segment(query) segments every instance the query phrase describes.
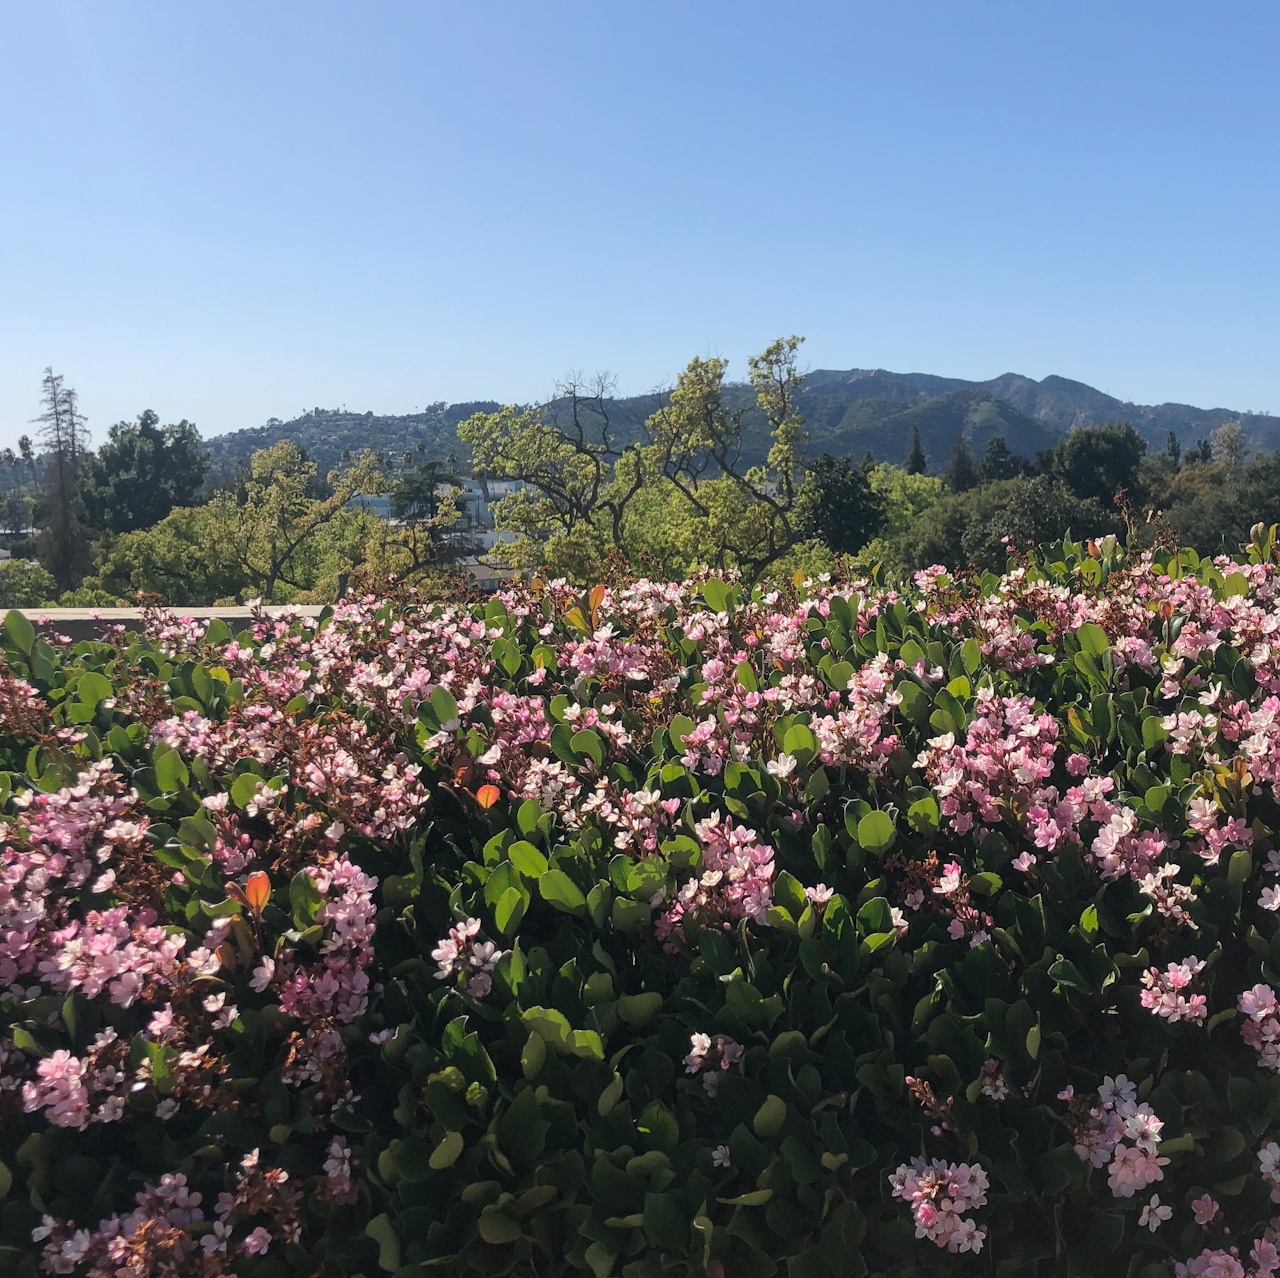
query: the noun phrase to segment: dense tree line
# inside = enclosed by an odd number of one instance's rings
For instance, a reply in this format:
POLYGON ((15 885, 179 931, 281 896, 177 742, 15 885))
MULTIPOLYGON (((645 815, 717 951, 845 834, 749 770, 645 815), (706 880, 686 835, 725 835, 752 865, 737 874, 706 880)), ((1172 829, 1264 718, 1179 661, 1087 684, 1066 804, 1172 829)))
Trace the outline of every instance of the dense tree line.
POLYGON ((110 427, 103 445, 93 452, 74 390, 48 369, 36 445, 24 436, 17 452, 0 453, 0 474, 6 482, 4 539, 12 557, 0 565, 0 607, 63 605, 108 606, 154 594, 177 606, 264 599, 277 602, 333 598, 352 573, 363 569, 381 584, 388 576, 422 575, 453 559, 465 542, 457 536, 456 486, 438 464, 409 452, 397 458, 362 455, 323 475, 297 444, 286 440, 255 453, 247 465, 225 471, 211 483, 209 459, 195 425, 185 420, 164 426, 151 410, 110 427), (359 503, 360 497, 389 493, 394 523, 379 518, 359 503))
MULTIPOLYGON (((1280 521, 1280 454, 1252 454, 1241 423, 1228 423, 1184 453, 1173 433, 1159 453, 1127 422, 1076 429, 1033 458, 1019 455, 997 434, 977 454, 962 434, 945 459, 928 457, 915 430, 902 465, 824 454, 805 460, 806 430, 798 406, 800 337, 777 340, 749 362, 746 399, 722 359, 693 359, 637 433, 613 439, 607 381, 569 383, 546 406, 478 412, 457 427, 477 478, 520 481, 493 509, 501 541, 491 554, 510 566, 586 583, 611 559, 671 580, 706 566, 754 580, 825 571, 850 558, 901 573, 937 564, 1002 571, 1010 554, 1067 536, 1125 535, 1136 547, 1175 539, 1207 554, 1236 549, 1254 524, 1280 521), (764 464, 750 463, 749 421, 769 424, 769 446, 764 464)), ((276 602, 332 599, 353 576, 381 584, 389 575, 420 584, 479 547, 465 530, 454 467, 425 454, 343 456, 343 465, 323 475, 298 444, 281 440, 214 478, 197 428, 186 420, 163 426, 153 411, 114 425, 94 452, 73 390, 48 369, 37 435, 0 455, 0 480, 5 486, 2 528, 15 558, 0 567, 0 604, 33 606, 54 601, 104 605, 153 593, 178 606, 262 598, 276 602), (387 494, 391 520, 378 517, 359 499, 387 494)))

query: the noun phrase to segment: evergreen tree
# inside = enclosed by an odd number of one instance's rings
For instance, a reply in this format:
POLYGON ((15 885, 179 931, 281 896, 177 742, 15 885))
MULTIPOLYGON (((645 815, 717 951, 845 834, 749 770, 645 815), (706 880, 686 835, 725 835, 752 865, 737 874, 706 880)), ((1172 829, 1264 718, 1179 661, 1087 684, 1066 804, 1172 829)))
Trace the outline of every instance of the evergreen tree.
POLYGON ((986 483, 1028 475, 1034 472, 1034 467, 1027 459, 1011 451, 1003 435, 997 435, 989 439, 980 469, 980 480, 986 483))
POLYGON ((1172 429, 1167 432, 1166 454, 1174 470, 1179 469, 1181 464, 1181 444, 1176 434, 1172 429))
POLYGON ((853 465, 848 457, 836 458, 829 454, 825 454, 807 466, 808 477, 816 487, 817 493, 812 512, 812 532, 836 553, 855 553, 880 533, 884 523, 884 499, 872 487, 869 479, 870 467, 853 465))
POLYGON ((50 367, 45 370, 42 401, 45 410, 36 420, 40 425, 39 436, 47 451, 44 493, 41 505, 39 546, 42 563, 55 579, 59 591, 74 590, 88 567, 90 546, 85 524, 80 484, 80 463, 89 439, 84 417, 79 413, 76 393, 50 367))
POLYGON ((951 490, 957 493, 966 491, 977 486, 981 479, 976 462, 962 434, 957 439, 943 473, 943 479, 951 490))
POLYGON ((33 482, 36 476, 35 457, 32 442, 30 436, 23 434, 18 441, 19 452, 22 459, 27 465, 33 482))
POLYGON ((908 474, 925 474, 927 463, 927 458, 922 448, 918 426, 913 425, 911 447, 904 468, 908 474))

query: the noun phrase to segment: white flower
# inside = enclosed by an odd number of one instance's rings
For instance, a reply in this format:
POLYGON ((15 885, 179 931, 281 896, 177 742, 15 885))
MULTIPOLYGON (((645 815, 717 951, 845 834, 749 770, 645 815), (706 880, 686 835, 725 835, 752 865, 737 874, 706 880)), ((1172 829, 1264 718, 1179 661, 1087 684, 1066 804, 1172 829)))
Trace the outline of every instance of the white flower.
POLYGON ((1143 1104, 1125 1119, 1125 1136, 1145 1151, 1153 1154, 1161 1142, 1160 1132, 1163 1126, 1163 1121, 1157 1117, 1147 1104, 1143 1104))
POLYGON ((1155 1194, 1143 1209, 1140 1218, 1140 1225, 1148 1228, 1153 1232, 1157 1231, 1161 1224, 1172 1217, 1172 1207, 1160 1204, 1159 1194, 1155 1194))
POLYGON ((250 982, 251 988, 256 992, 260 993, 264 992, 274 978, 275 970, 275 961, 269 957, 263 956, 250 982))
MULTIPOLYGON (((722 1144, 714 1149, 712 1153, 713 1166, 727 1168, 731 1167, 731 1156, 729 1146, 722 1144)), ((46 1216, 46 1220, 50 1219, 46 1216)))
POLYGON ((791 776, 797 765, 797 760, 793 755, 784 754, 766 764, 766 768, 769 774, 780 780, 784 780, 791 776))
POLYGON ((1271 887, 1263 889, 1258 903, 1263 910, 1274 911, 1280 909, 1280 887, 1271 887))

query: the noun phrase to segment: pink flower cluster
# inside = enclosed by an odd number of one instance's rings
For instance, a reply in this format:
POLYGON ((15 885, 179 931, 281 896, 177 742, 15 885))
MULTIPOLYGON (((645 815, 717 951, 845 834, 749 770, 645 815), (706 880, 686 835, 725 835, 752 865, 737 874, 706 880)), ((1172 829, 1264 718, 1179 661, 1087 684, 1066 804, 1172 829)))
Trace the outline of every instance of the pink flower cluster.
POLYGON ((979 1165, 914 1158, 911 1163, 899 1166, 889 1179, 893 1195, 910 1205, 918 1238, 925 1238, 953 1253, 980 1252, 986 1237, 986 1229, 964 1213, 986 1205, 989 1182, 985 1172, 979 1165))
POLYGON ((818 742, 820 760, 826 765, 851 765, 862 769, 874 777, 881 773, 900 744, 893 722, 893 713, 902 702, 902 694, 894 687, 894 678, 904 664, 881 653, 855 672, 849 681, 844 700, 833 713, 816 716, 811 725, 818 742))
POLYGON ((1258 983, 1238 996, 1237 1009, 1245 1019, 1241 1025, 1241 1037, 1257 1053, 1259 1065, 1273 1072, 1280 1072, 1280 1008, 1275 991, 1269 985, 1258 983))
POLYGON ((373 958, 374 914, 373 896, 378 880, 361 872, 344 854, 328 864, 306 869, 324 900, 315 920, 325 929, 319 947, 321 962, 302 965, 292 949, 281 949, 274 960, 264 956, 254 976, 253 987, 261 992, 269 986, 279 989, 282 1010, 309 1023, 329 1016, 348 1024, 363 1014, 367 1008, 369 984, 367 969, 373 958))
POLYGON ((328 1145, 326 1161, 323 1166, 326 1179, 325 1192, 335 1203, 348 1204, 358 1201, 358 1192, 352 1180, 353 1160, 354 1151, 349 1147, 345 1138, 341 1136, 335 1136, 328 1145))
POLYGON ((1163 1168, 1170 1160, 1158 1154, 1163 1123, 1147 1103, 1137 1103, 1135 1085, 1122 1075, 1105 1077, 1094 1104, 1064 1092, 1073 1103, 1066 1121, 1075 1134, 1077 1156, 1095 1167, 1108 1166, 1108 1184, 1115 1198, 1128 1198, 1153 1183, 1163 1179, 1163 1168))
POLYGON ((450 929, 447 937, 440 941, 430 956, 438 963, 437 980, 448 980, 459 976, 466 977, 466 991, 474 998, 481 999, 488 995, 492 987, 492 974, 505 951, 498 950, 492 942, 476 940, 482 923, 479 919, 470 918, 450 929))
POLYGON ((36 1077, 22 1084, 23 1108, 28 1113, 43 1110, 49 1121, 56 1126, 83 1129, 93 1122, 108 1122, 120 1119, 125 1109, 127 1086, 134 1079, 128 1068, 124 1046, 113 1029, 107 1029, 98 1034, 86 1057, 79 1057, 62 1048, 40 1060, 36 1068, 36 1077))
POLYGON ((20 814, 12 826, 0 825, 0 984, 8 985, 34 972, 60 992, 76 988, 93 998, 108 985, 113 1002, 129 1007, 149 978, 172 979, 184 941, 153 927, 155 912, 142 910, 131 920, 127 909, 89 910, 81 919, 71 915, 70 904, 84 890, 103 895, 113 892, 120 864, 138 856, 145 837, 146 819, 136 814, 137 795, 126 789, 108 761, 90 764, 73 785, 51 793, 27 792, 13 797, 20 814))
POLYGON ((1266 1239, 1260 1239, 1254 1243, 1250 1253, 1253 1266, 1247 1269, 1241 1260, 1238 1248, 1225 1249, 1205 1249, 1200 1255, 1185 1262, 1176 1262, 1174 1272, 1176 1278, 1271 1278, 1280 1267, 1280 1254, 1273 1243, 1266 1239))
POLYGON ((701 1071, 704 1088, 709 1095, 715 1097, 720 1081, 720 1071, 726 1071, 741 1062, 746 1048, 724 1035, 711 1036, 696 1032, 691 1035, 691 1050, 684 1058, 687 1074, 694 1075, 701 1071))
POLYGON ((696 823, 695 832, 703 853, 698 873, 687 881, 658 917, 655 930, 659 940, 667 941, 689 921, 696 920, 698 926, 729 928, 741 918, 763 923, 773 899, 772 886, 774 871, 773 849, 760 841, 756 831, 736 823, 717 812, 696 823))
POLYGON ((1141 997, 1142 1005, 1173 1023, 1184 1021, 1195 1024, 1203 1023, 1207 1016, 1207 1000, 1205 994, 1193 993, 1189 997, 1184 993, 1206 964, 1193 955, 1180 963, 1170 962, 1163 974, 1156 967, 1147 968, 1142 975, 1143 991, 1141 997))
POLYGON ((302 1233, 297 1211, 300 1195, 282 1168, 261 1168, 256 1148, 240 1161, 233 1192, 220 1193, 213 1222, 206 1222, 200 1193, 189 1190, 185 1174, 171 1173, 136 1195, 136 1210, 100 1222, 96 1231, 75 1228, 74 1222, 61 1222, 47 1216, 33 1232, 33 1241, 44 1242, 41 1267, 49 1274, 69 1274, 87 1264, 89 1278, 147 1278, 151 1275, 187 1274, 204 1278, 234 1278, 226 1269, 236 1256, 250 1257, 266 1253, 273 1241, 296 1242, 302 1233), (267 1219, 239 1234, 247 1221, 267 1219))
POLYGON ((999 697, 993 689, 982 686, 975 695, 974 716, 967 726, 962 745, 951 732, 931 740, 916 760, 933 789, 944 817, 957 834, 966 833, 977 824, 993 828, 1008 818, 1018 825, 1023 815, 1056 799, 1056 791, 1044 784, 1053 772, 1059 728, 1052 716, 1037 712, 1031 699, 1021 696, 999 697))

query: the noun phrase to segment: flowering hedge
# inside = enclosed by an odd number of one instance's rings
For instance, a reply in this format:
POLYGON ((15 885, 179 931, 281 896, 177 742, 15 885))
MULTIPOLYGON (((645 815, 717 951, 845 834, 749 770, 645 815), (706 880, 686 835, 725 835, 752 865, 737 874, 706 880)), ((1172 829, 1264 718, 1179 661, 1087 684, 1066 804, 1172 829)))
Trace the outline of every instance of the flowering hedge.
POLYGON ((156 614, 140 634, 69 646, 8 615, 0 667, 0 1271, 89 1275, 576 1275, 845 1278, 876 1274, 1263 1276, 1276 1272, 1280 1192, 1280 807, 1280 577, 1270 532, 1259 530, 1246 562, 1063 544, 997 578, 953 580, 937 569, 896 590, 874 580, 751 591, 715 578, 574 590, 544 582, 470 606, 361 600, 313 620, 262 617, 242 635, 156 614))

